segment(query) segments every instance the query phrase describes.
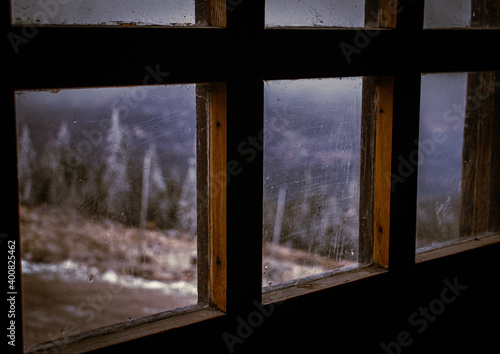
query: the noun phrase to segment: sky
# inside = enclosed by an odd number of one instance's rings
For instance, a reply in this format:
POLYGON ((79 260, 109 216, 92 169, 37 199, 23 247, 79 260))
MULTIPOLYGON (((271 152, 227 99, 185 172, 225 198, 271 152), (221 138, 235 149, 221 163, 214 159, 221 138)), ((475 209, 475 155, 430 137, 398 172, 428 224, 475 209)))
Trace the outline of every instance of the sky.
POLYGON ((195 155, 196 120, 195 95, 195 85, 158 85, 156 86, 122 87, 110 87, 55 90, 28 90, 16 92, 16 117, 20 135, 24 124, 28 125, 31 137, 37 150, 42 151, 47 143, 56 137, 62 123, 66 123, 70 131, 75 150, 80 142, 87 141, 93 144, 93 150, 96 154, 105 147, 103 138, 106 134, 114 107, 119 110, 120 124, 127 129, 130 144, 129 149, 142 155, 149 145, 149 141, 155 141, 158 150, 161 155, 175 156, 186 159, 195 155), (99 144, 93 143, 99 139, 99 144))

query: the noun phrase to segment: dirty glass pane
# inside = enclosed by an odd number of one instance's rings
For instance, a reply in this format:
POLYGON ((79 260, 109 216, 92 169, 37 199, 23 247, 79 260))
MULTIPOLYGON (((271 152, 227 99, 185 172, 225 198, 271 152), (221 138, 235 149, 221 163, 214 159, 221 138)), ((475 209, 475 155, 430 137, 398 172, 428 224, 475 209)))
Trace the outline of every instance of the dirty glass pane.
POLYGON ((11 0, 13 24, 71 25, 191 25, 195 23, 195 0, 143 0, 139 1, 133 0, 108 0, 104 1, 94 0, 11 0))
MULTIPOLYGON (((422 76, 421 117, 419 150, 413 155, 419 158, 418 183, 417 235, 417 253, 459 241, 491 235, 500 232, 500 185, 498 181, 500 174, 500 142, 497 137, 500 132, 500 72, 470 72, 465 73, 430 74, 422 76)), ((409 168, 417 162, 411 157, 406 163, 409 168)))
POLYGON ((441 28, 496 28, 500 27, 500 3, 496 0, 425 0, 424 21, 424 29, 441 28))
POLYGON ((336 78, 317 80, 269 81, 265 83, 264 159, 263 252, 263 287, 326 272, 332 269, 355 266, 358 258, 359 205, 362 78, 336 78))
POLYGON ((268 27, 364 27, 365 15, 365 0, 308 0, 304 1, 296 0, 266 0, 265 9, 265 25, 268 27))
MULTIPOLYGON (((421 105, 419 147, 418 153, 419 165, 418 169, 417 252, 421 252, 441 245, 459 239, 459 227, 461 196, 462 162, 464 123, 466 109, 467 73, 447 73, 422 75, 421 90, 421 105)), ((410 166, 412 161, 407 161, 410 166)))
POLYGON ((471 10, 471 0, 425 0, 424 15, 424 28, 465 28, 470 26, 471 10))
POLYGON ((26 346, 76 334, 98 327, 131 320, 197 302, 196 177, 195 138, 196 134, 195 85, 21 91, 16 92, 16 115, 18 130, 18 155, 24 330, 26 346))

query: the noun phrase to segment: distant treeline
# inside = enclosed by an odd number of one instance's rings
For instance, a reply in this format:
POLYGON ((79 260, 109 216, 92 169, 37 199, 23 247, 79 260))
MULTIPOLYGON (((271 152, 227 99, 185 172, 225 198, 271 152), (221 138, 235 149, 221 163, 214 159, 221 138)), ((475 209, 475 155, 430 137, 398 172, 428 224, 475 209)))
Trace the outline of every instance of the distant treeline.
POLYGON ((93 217, 109 218, 118 222, 135 226, 144 226, 145 221, 161 229, 177 229, 196 236, 196 166, 194 157, 188 158, 187 169, 182 170, 178 167, 165 168, 161 165, 154 141, 145 143, 144 154, 131 153, 127 127, 119 121, 119 113, 115 110, 112 115, 110 127, 107 131, 100 152, 89 157, 80 155, 67 124, 63 122, 55 136, 45 144, 43 148, 35 149, 31 136, 32 132, 27 124, 23 124, 19 127, 18 150, 19 195, 21 204, 32 206, 45 204, 61 207, 72 207, 93 217))
POLYGON ((284 184, 279 187, 278 197, 273 193, 264 193, 264 240, 269 243, 278 244, 300 249, 339 261, 347 260, 356 261, 358 256, 359 222, 359 180, 355 180, 342 186, 331 183, 318 183, 310 171, 306 170, 300 188, 300 194, 293 190, 298 187, 291 184, 284 184))

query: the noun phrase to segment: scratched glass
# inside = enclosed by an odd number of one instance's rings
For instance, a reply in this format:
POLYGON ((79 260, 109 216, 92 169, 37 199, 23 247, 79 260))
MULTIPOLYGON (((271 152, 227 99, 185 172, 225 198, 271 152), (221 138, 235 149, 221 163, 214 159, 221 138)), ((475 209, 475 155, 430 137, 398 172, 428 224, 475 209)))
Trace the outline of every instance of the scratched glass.
POLYGON ((412 171, 417 163, 415 159, 418 155, 417 233, 416 242, 417 253, 449 245, 456 242, 498 233, 500 229, 500 186, 498 182, 500 167, 500 146, 496 137, 500 128, 498 121, 498 113, 500 76, 498 72, 450 73, 428 74, 422 76, 419 149, 407 159, 401 159, 401 170, 412 171))
POLYGON ((300 1, 278 0, 266 0, 265 9, 265 26, 270 27, 364 27, 365 15, 365 0, 312 0, 300 1))
POLYGON ((497 1, 487 1, 489 2, 470 0, 425 0, 424 15, 424 29, 471 28, 496 28, 500 27, 500 3, 497 1))
POLYGON ((271 81, 265 82, 264 139, 263 272, 263 287, 291 281, 295 282, 304 277, 323 274, 331 270, 351 268, 357 265, 358 253, 360 172, 361 115, 362 78, 337 78, 317 80, 271 81))
POLYGON ((11 0, 12 22, 18 25, 96 25, 116 26, 125 25, 143 26, 147 25, 172 26, 186 26, 195 24, 195 0, 115 0, 110 1, 90 0, 11 0))
MULTIPOLYGON (((462 157, 464 122, 467 85, 467 73, 447 73, 445 74, 428 74, 422 76, 421 87, 421 103, 419 139, 420 143, 419 152, 417 210, 417 252, 421 252, 431 248, 435 248, 444 243, 459 239, 459 226, 462 170, 462 157)), ((410 169, 412 163, 408 161, 410 169)))
POLYGON ((115 88, 71 89, 16 92, 16 117, 18 129, 18 156, 24 331, 25 346, 74 335, 89 330, 154 314, 175 308, 197 303, 197 264, 196 165, 195 146, 196 128, 195 85, 174 85, 115 88))

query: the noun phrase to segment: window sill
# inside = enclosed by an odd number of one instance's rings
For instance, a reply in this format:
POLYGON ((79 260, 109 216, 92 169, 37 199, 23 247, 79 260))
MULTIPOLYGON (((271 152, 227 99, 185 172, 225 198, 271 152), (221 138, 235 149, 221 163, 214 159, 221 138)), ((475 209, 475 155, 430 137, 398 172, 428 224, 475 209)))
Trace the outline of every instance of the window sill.
POLYGON ((372 265, 337 274, 331 276, 304 282, 300 282, 299 284, 263 293, 262 304, 268 304, 283 301, 292 298, 341 285, 347 283, 353 282, 361 279, 383 274, 388 272, 388 270, 383 268, 372 265))
POLYGON ((58 339, 54 341, 37 344, 26 349, 26 353, 50 352, 54 350, 58 353, 80 353, 87 352, 125 342, 150 335, 216 318, 224 315, 224 313, 212 308, 200 305, 194 305, 154 315, 128 322, 120 323, 111 326, 88 331, 84 333, 58 339))
POLYGON ((495 234, 497 235, 487 236, 479 238, 468 239, 457 243, 440 248, 424 252, 416 255, 415 263, 417 264, 437 259, 475 249, 495 244, 500 242, 500 234, 495 234))

